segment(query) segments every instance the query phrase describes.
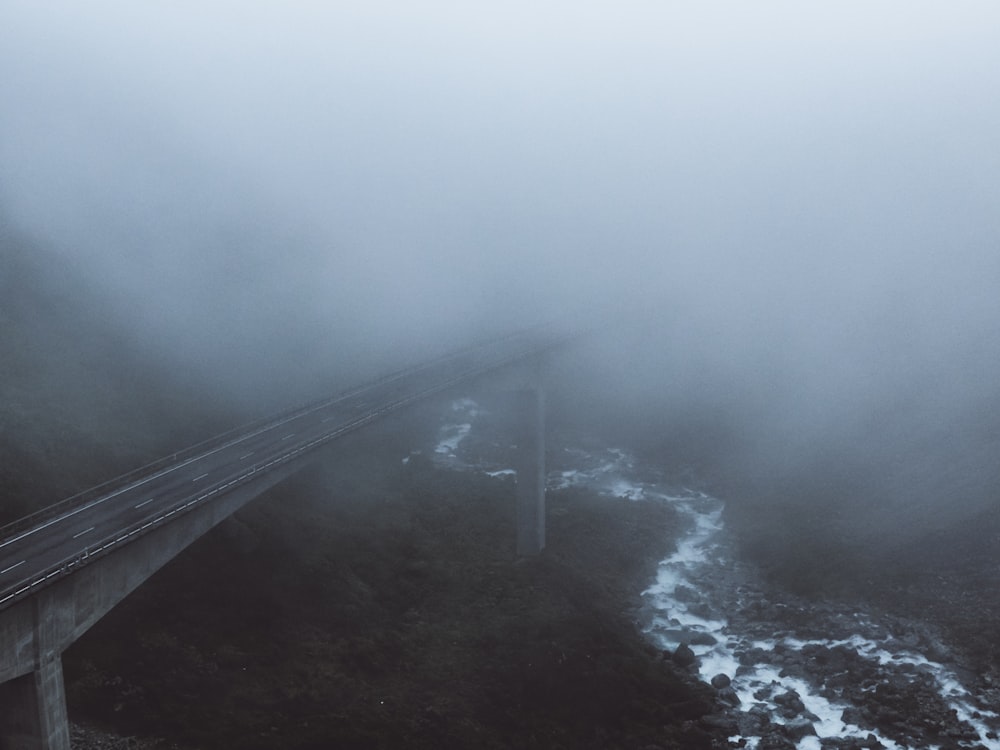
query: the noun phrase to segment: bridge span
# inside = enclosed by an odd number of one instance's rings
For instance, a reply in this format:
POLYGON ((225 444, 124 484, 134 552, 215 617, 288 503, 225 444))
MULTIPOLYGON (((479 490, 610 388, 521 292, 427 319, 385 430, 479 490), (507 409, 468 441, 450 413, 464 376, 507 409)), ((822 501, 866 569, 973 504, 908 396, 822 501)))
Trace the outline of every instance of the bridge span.
POLYGON ((69 750, 70 742, 60 655, 101 617, 182 550, 241 507, 309 463, 320 448, 411 404, 477 380, 491 378, 520 393, 514 403, 522 415, 517 501, 517 551, 523 555, 538 554, 544 546, 544 474, 543 403, 538 369, 542 357, 568 340, 568 336, 549 328, 535 328, 461 350, 214 438, 136 470, 0 528, 0 750, 69 750))

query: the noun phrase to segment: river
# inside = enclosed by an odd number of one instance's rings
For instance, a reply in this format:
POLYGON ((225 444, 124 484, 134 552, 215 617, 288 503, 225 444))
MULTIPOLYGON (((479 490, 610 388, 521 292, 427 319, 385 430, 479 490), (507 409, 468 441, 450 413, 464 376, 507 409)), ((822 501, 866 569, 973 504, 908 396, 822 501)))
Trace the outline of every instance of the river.
MULTIPOLYGON (((678 487, 656 467, 640 465, 626 450, 587 439, 587 445, 548 446, 558 454, 557 469, 548 474, 547 488, 550 492, 581 485, 611 497, 670 504, 687 522, 674 552, 660 563, 656 578, 643 593, 645 634, 659 647, 716 689, 718 711, 706 720, 729 735, 729 746, 760 750, 841 748, 940 749, 959 747, 1000 750, 1000 706, 987 705, 989 699, 966 686, 975 681, 956 666, 948 648, 925 624, 878 616, 859 606, 809 600, 771 589, 749 564, 739 560, 724 524, 724 502, 695 488, 678 487)), ((459 469, 485 471, 496 476, 513 473, 507 466, 459 456, 459 447, 484 412, 474 400, 454 401, 440 428, 435 456, 440 463, 459 469)))

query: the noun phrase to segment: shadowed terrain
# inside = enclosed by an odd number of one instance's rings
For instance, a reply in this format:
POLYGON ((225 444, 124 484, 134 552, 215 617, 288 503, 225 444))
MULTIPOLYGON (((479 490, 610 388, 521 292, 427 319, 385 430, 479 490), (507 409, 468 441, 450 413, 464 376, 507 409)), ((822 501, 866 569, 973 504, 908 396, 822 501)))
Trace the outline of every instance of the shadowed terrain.
MULTIPOLYGON (((434 402, 328 453, 320 463, 265 496, 194 545, 99 623, 64 655, 71 718, 125 735, 159 737, 189 747, 510 747, 631 747, 639 743, 708 748, 709 738, 693 721, 711 708, 710 690, 663 658, 638 632, 634 614, 640 592, 669 548, 677 522, 670 508, 656 503, 622 503, 568 489, 550 494, 549 547, 539 559, 517 560, 514 552, 513 481, 444 470, 417 455, 401 462, 415 447, 429 447, 442 405, 434 402)), ((11 256, 2 345, 12 365, 3 384, 4 513, 10 518, 228 425, 234 418, 175 373, 130 368, 138 348, 100 319, 100 304, 68 273, 61 287, 33 278, 39 264, 25 260, 34 247, 8 233, 3 251, 11 256)))

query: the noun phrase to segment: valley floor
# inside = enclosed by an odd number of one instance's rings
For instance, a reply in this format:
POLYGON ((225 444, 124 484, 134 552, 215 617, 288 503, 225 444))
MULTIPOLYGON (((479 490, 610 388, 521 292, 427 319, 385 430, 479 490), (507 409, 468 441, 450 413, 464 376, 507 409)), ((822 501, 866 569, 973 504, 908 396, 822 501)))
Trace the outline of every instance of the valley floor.
MULTIPOLYGON (((203 539, 101 622, 65 656, 71 716, 124 735, 171 738, 163 747, 205 748, 563 748, 712 747, 712 737, 697 721, 711 710, 712 690, 656 651, 637 625, 638 593, 648 584, 677 531, 678 517, 666 504, 612 501, 579 487, 550 492, 548 546, 539 558, 517 560, 513 552, 513 481, 510 477, 443 470, 419 455, 390 469, 361 448, 300 478, 203 539)), ((81 741, 76 746, 84 750, 110 746, 81 741)))

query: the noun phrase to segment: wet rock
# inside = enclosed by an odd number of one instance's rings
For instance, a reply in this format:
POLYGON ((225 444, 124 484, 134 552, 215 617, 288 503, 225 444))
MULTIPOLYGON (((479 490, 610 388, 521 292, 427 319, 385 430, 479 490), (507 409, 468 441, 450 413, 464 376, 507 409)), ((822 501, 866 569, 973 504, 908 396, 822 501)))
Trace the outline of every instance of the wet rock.
POLYGON ((691 631, 682 627, 674 627, 660 631, 663 638, 667 641, 681 643, 689 643, 690 641, 691 631))
POLYGON ((798 742, 805 737, 816 734, 812 721, 805 718, 797 718, 787 722, 784 726, 785 734, 794 742, 798 742))
POLYGON ((707 603, 695 603, 688 607, 688 612, 696 617, 700 618, 703 620, 711 620, 717 618, 717 614, 707 603))
POLYGON ((689 635, 688 644, 695 645, 712 646, 717 644, 718 642, 716 638, 707 632, 696 632, 689 635))
POLYGON ((757 750, 795 750, 796 744, 788 738, 782 733, 777 731, 773 731, 762 736, 757 746, 757 750))
POLYGON ((774 685, 768 685, 760 688, 753 693, 753 697, 757 700, 763 701, 771 698, 774 692, 774 685))
POLYGON ((711 678, 710 684, 717 689, 727 688, 731 685, 731 678, 725 674, 720 673, 711 678))
POLYGON ((837 748, 840 750, 885 750, 885 746, 879 741, 875 735, 870 734, 865 738, 824 738, 820 740, 822 748, 837 748))
POLYGON ((840 691, 851 686, 856 683, 856 679, 848 670, 827 675, 825 679, 825 685, 829 688, 840 691))
POLYGON ((794 690, 787 690, 789 691, 774 696, 773 700, 777 705, 783 709, 783 713, 789 718, 796 716, 805 711, 805 707, 798 693, 794 690))
POLYGON ((941 695, 932 675, 922 673, 910 674, 887 674, 874 690, 858 696, 860 706, 869 725, 873 725, 893 739, 910 744, 919 744, 929 738, 947 737, 958 740, 976 740, 979 734, 967 723, 959 720, 955 712, 941 695))
POLYGON ((762 663, 766 663, 770 657, 770 653, 764 649, 759 647, 755 647, 747 651, 743 652, 738 655, 738 659, 742 665, 750 666, 762 663))
POLYGON ((859 708, 855 706, 849 706, 844 709, 841 715, 841 719, 845 724, 857 726, 863 726, 865 723, 865 717, 863 711, 859 708))
POLYGON ((687 667, 694 665, 697 661, 697 657, 691 648, 686 644, 682 643, 677 647, 672 656, 674 662, 680 666, 687 667))
POLYGON ((860 745, 857 744, 857 741, 851 738, 829 737, 820 739, 821 750, 860 750, 860 745))
POLYGON ((841 738, 833 737, 820 739, 821 747, 825 750, 884 750, 885 746, 879 742, 874 735, 869 734, 866 738, 841 738))
POLYGON ((740 713, 737 718, 737 722, 739 727, 739 734, 750 737, 762 736, 768 731, 771 726, 771 721, 769 712, 762 706, 753 706, 748 711, 740 713))
POLYGON ((930 660, 943 663, 951 660, 952 656, 951 650, 938 638, 931 636, 926 639, 922 651, 923 655, 930 660))
POLYGON ((805 664, 800 661, 786 658, 785 664, 778 675, 783 678, 787 677, 791 677, 808 680, 812 672, 805 664))
POLYGON ((717 696, 719 701, 730 706, 735 707, 741 705, 741 700, 735 690, 730 686, 719 689, 717 696))
POLYGON ((739 733, 739 727, 735 718, 728 714, 721 713, 703 715, 700 720, 703 726, 711 730, 718 730, 724 732, 728 735, 734 735, 739 733))

